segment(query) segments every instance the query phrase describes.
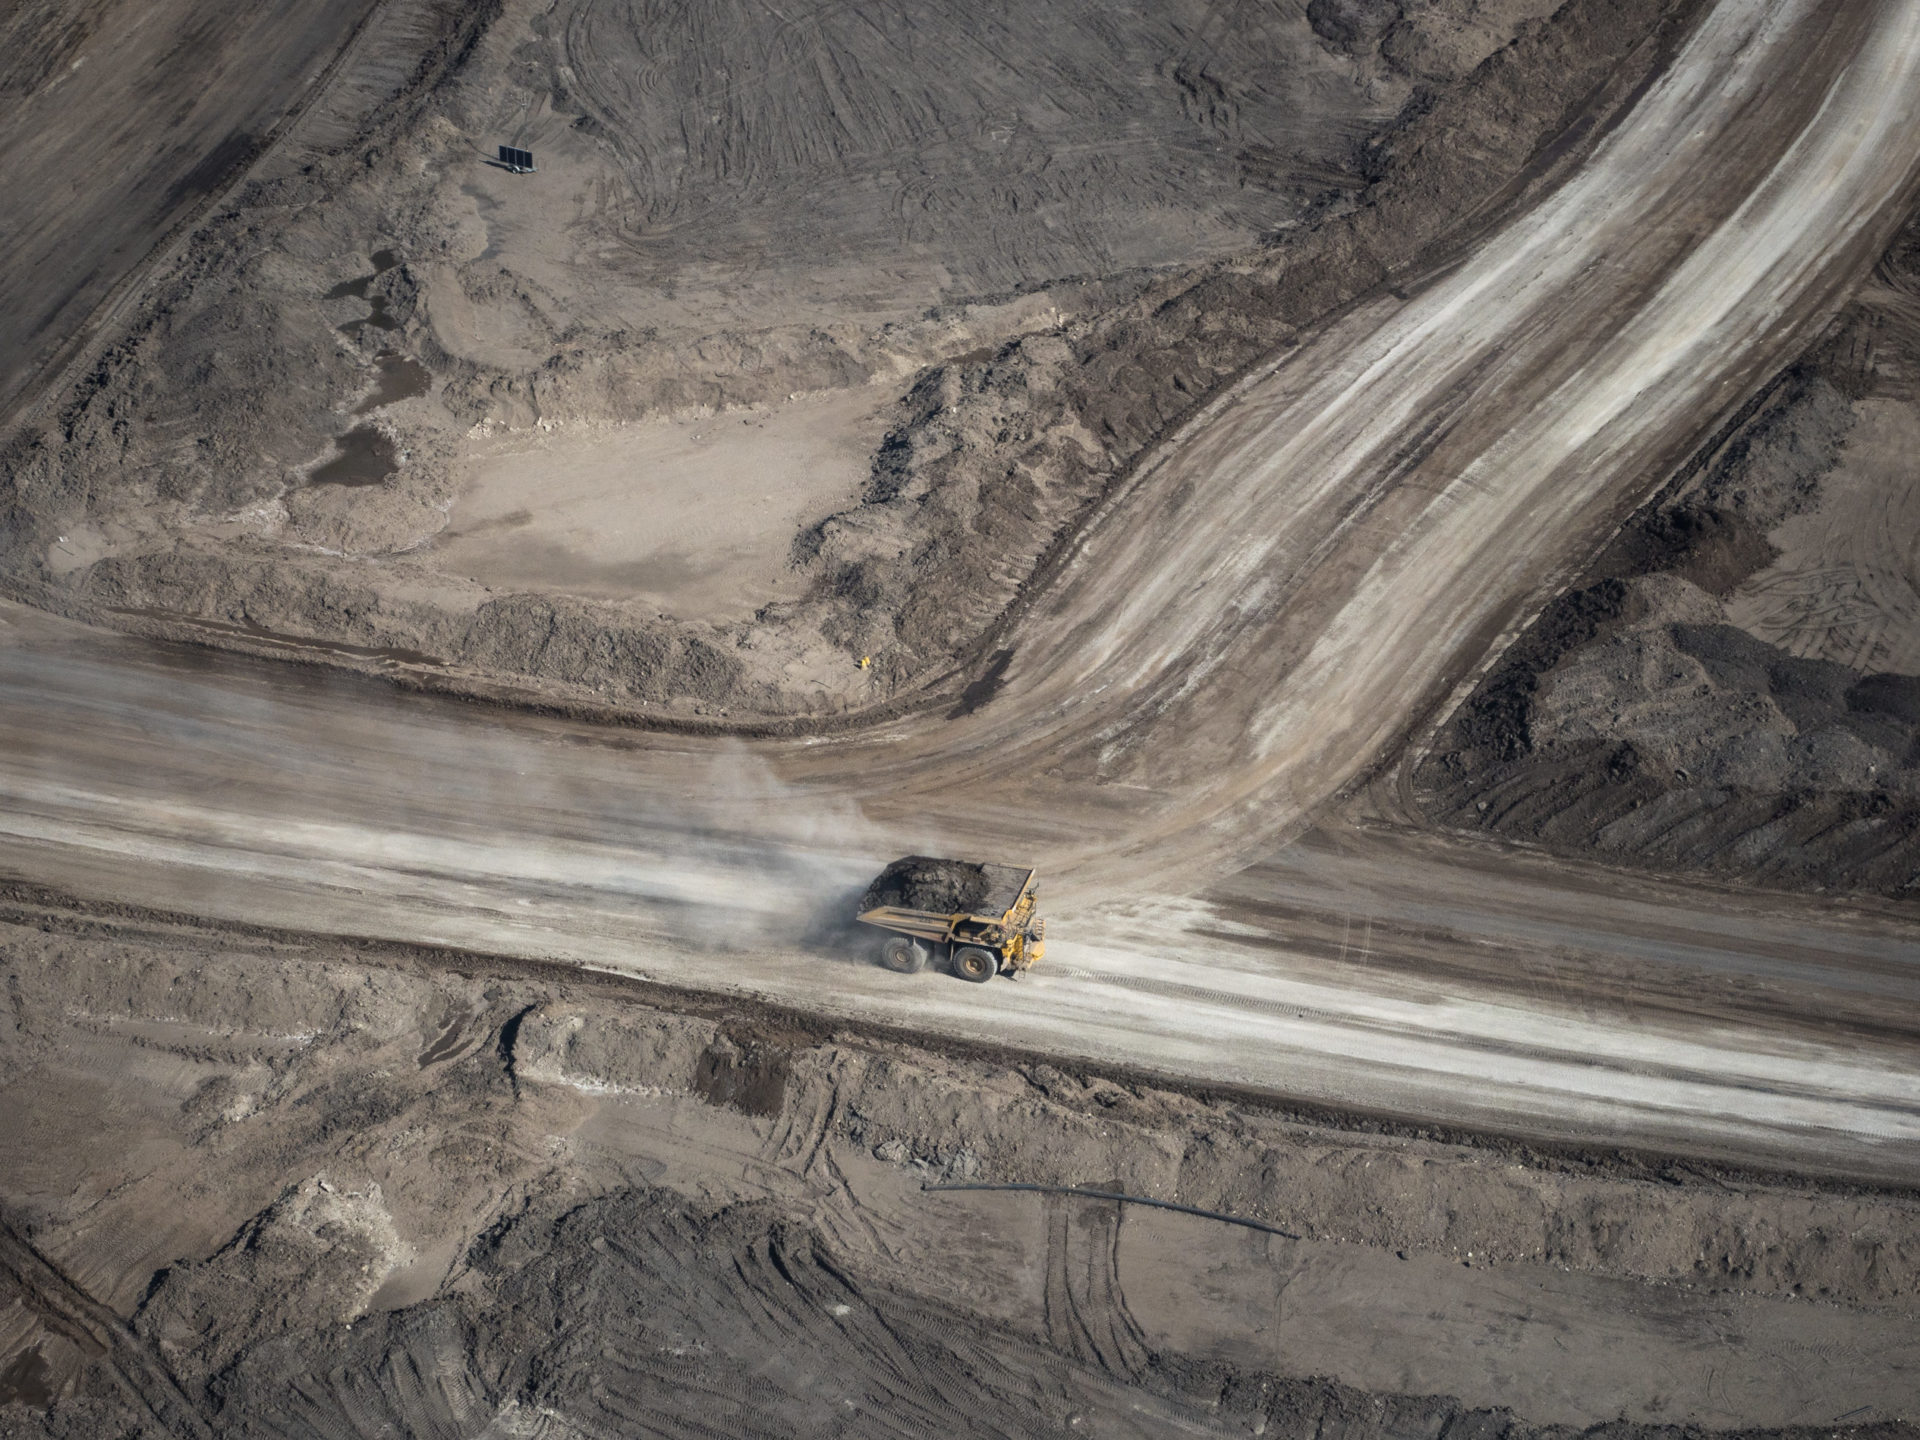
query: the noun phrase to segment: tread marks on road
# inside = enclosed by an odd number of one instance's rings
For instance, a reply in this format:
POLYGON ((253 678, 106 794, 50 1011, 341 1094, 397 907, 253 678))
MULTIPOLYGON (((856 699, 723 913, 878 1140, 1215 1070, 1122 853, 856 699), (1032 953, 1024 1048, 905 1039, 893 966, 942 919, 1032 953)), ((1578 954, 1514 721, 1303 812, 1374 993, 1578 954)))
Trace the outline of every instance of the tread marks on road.
MULTIPOLYGON (((1451 1042, 1463 1049, 1492 1055, 1521 1057, 1675 1083, 1711 1085, 1726 1090, 1819 1102, 1827 1098, 1818 1088, 1749 1076, 1714 1074, 1696 1068, 1621 1055, 1594 1054, 1543 1043, 1529 1044, 1457 1032, 1451 1042)), ((1219 1006, 1227 1010, 1259 1012, 1391 1036, 1406 1035, 1411 1028, 1387 1018, 1324 1010, 1233 992, 1133 975, 1112 974, 1065 968, 1052 972, 1062 978, 1219 1006)), ((1884 1101, 1876 1103, 1857 1102, 1862 1110, 1875 1115, 1920 1116, 1920 1106, 1884 1101)), ((1860 1134, 1886 1140, 1898 1139, 1902 1132, 1864 1117, 1854 1121, 1860 1134)), ((1772 1123, 1786 1129, 1814 1133, 1823 1127, 1806 1121, 1777 1117, 1772 1123)))
POLYGON ((1124 1207, 1116 1203, 1049 1194, 1045 1199, 1047 1238, 1043 1325, 1047 1342, 1059 1351, 1132 1383, 1144 1374, 1151 1355, 1144 1333, 1128 1309, 1117 1269, 1124 1207))
POLYGON ((165 1435, 211 1440, 214 1432, 202 1408, 186 1395, 168 1367, 119 1315, 95 1299, 45 1258, 5 1216, 0 1215, 0 1279, 8 1280, 50 1331, 103 1358, 102 1363, 137 1405, 153 1416, 165 1435))

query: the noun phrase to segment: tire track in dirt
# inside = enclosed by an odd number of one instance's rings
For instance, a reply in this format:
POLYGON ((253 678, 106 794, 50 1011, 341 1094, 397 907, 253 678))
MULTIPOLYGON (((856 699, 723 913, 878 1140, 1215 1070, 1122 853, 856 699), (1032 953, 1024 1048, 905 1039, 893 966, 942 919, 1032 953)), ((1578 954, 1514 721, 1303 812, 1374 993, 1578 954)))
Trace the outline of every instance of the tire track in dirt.
POLYGON ((14 215, 31 220, 30 229, 14 235, 0 222, 0 236, 12 253, 8 295, 0 305, 0 347, 9 368, 0 373, 0 428, 9 432, 69 383, 95 341, 123 316, 147 277, 215 206, 235 178, 280 140, 324 96, 380 7, 381 0, 363 0, 319 14, 253 0, 231 0, 220 14, 199 14, 201 44, 175 44, 156 60, 142 45, 147 30, 181 31, 186 23, 159 6, 125 5, 66 67, 71 75, 92 55, 96 63, 71 85, 63 74, 22 100, 7 120, 33 134, 29 143, 9 146, 4 173, 14 215), (170 137, 156 161, 152 144, 156 131, 170 137), (116 118, 111 126, 85 123, 105 110, 116 118), (82 191, 70 183, 82 171, 94 182, 82 191))
POLYGON ((121 1318, 70 1281, 29 1243, 5 1216, 0 1216, 0 1277, 8 1280, 49 1329, 100 1357, 122 1389, 170 1435, 212 1440, 213 1428, 199 1406, 186 1395, 166 1366, 121 1318))
MULTIPOLYGON (((1165 100, 1126 77, 1185 63, 1164 58, 1207 48, 1199 36, 1218 23, 1217 6, 1185 4, 1151 20, 1144 37, 1088 6, 1012 18, 993 7, 955 15, 925 4, 701 7, 647 0, 579 0, 554 19, 564 80, 628 170, 639 223, 618 237, 641 257, 658 247, 648 236, 701 227, 704 243, 725 248, 729 264, 755 264, 759 235, 788 204, 833 215, 856 232, 834 241, 836 264, 859 252, 886 266, 919 246, 968 253, 943 261, 961 289, 1004 290, 1024 274, 1087 274, 1139 263, 1137 230, 1150 215, 1209 236, 1271 227, 1298 207, 1275 189, 1219 184, 1205 214, 1174 218, 1173 197, 1197 175, 1238 173, 1204 116, 1187 115, 1192 131, 1166 125, 1165 100), (1136 162, 1142 135, 1162 131, 1160 165, 1136 162), (1008 168, 1005 156, 1031 151, 1030 164, 1008 168)), ((1305 149, 1328 168, 1366 124, 1369 107, 1355 87, 1320 86, 1314 104, 1334 112, 1307 134, 1294 122, 1300 99, 1250 80, 1236 123, 1251 141, 1305 149)), ((1312 39, 1294 18, 1261 20, 1242 33, 1242 46, 1263 60, 1296 52, 1312 39)))

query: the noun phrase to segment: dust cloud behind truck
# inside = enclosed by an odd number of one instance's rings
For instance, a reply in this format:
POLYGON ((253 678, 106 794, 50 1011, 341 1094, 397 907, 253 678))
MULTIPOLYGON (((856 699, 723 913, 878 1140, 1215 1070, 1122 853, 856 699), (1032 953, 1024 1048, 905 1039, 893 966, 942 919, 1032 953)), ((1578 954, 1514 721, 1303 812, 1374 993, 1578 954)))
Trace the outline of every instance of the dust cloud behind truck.
POLYGON ((1002 972, 1015 977, 1041 959, 1045 951, 1044 921, 1037 917, 1036 872, 1031 868, 911 855, 890 863, 866 889, 855 917, 861 922, 889 933, 879 948, 880 963, 898 973, 917 973, 935 958, 944 958, 957 976, 979 984, 1002 972))

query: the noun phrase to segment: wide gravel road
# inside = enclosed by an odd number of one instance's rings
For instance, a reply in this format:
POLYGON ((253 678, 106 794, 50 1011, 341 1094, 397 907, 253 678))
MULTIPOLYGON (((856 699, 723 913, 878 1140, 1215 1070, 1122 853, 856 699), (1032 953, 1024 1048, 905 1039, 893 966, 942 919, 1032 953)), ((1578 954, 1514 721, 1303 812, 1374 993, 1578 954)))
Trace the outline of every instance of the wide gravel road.
POLYGON ((1002 853, 982 830, 929 817, 921 829, 874 823, 852 793, 790 782, 755 749, 612 733, 392 693, 378 683, 93 632, 14 606, 0 609, 0 873, 77 895, 257 926, 385 938, 606 969, 677 986, 742 993, 846 1018, 1435 1122, 1911 1181, 1920 1177, 1920 927, 1896 917, 1633 882, 1396 831, 1323 830, 1192 897, 1150 887, 1130 903, 1049 903, 1053 938, 1043 966, 1020 981, 971 986, 938 972, 903 978, 875 967, 847 937, 844 915, 880 860, 907 847, 1002 853))

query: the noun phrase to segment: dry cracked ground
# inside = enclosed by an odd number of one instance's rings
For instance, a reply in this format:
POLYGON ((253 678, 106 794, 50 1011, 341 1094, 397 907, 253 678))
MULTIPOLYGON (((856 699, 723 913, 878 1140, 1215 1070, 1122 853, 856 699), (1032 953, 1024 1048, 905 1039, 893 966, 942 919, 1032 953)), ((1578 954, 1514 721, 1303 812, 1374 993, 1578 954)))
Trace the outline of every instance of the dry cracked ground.
MULTIPOLYGON (((397 0, 298 8, 275 1, 20 0, 0 9, 0 116, 31 141, 0 159, 9 272, 0 293, 0 592, 85 624, 623 724, 821 734, 864 717, 966 715, 994 699, 1023 610, 1153 448, 1275 357, 1455 269, 1492 230, 1555 192, 1729 0, 1336 0, 758 5, 724 0, 397 0), (535 151, 533 176, 491 162, 501 142, 535 151)), ((26 882, 6 859, 0 906, 0 1437, 1267 1435, 1392 1440, 1910 1433, 1920 1412, 1920 1193, 1901 1180, 1446 1128, 1409 1114, 1352 1111, 532 962, 213 921, 188 886, 163 910, 26 882)), ((1888 928, 1887 974, 1911 974, 1920 868, 1920 218, 1891 213, 1794 358, 1700 419, 1674 466, 1628 478, 1626 515, 1568 568, 1334 804, 1341 822, 1618 875, 1816 897, 1888 928)), ((1800 1017, 1888 1052, 1917 1043, 1907 981, 1880 1018, 1800 1017)), ((1808 63, 1911 4, 1811 6, 1808 63)), ((1734 978, 1728 1010, 1785 1008, 1762 979, 1734 978)))

